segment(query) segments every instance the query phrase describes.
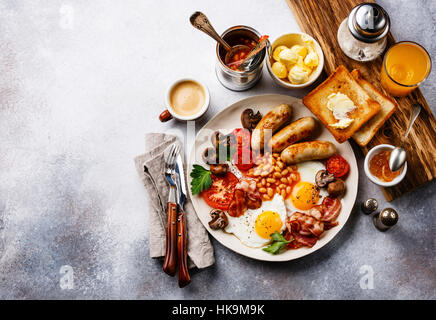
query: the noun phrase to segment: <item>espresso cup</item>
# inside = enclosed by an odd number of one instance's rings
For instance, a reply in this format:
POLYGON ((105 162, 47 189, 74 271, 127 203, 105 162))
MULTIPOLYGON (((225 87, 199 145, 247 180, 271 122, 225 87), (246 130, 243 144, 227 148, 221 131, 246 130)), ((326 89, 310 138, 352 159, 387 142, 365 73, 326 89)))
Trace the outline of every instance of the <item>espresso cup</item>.
POLYGON ((175 81, 169 88, 166 93, 165 100, 167 108, 159 115, 159 119, 161 122, 165 122, 173 118, 182 121, 196 120, 206 112, 209 106, 210 100, 210 95, 208 89, 205 84, 197 80, 189 78, 186 78, 175 81))

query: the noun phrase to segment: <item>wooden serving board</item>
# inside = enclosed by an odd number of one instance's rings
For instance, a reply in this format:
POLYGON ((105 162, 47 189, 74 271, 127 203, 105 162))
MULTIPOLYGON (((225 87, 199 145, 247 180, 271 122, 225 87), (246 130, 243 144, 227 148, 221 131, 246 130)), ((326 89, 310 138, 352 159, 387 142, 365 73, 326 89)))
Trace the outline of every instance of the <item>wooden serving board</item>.
MULTIPOLYGON (((337 31, 340 24, 348 15, 352 8, 365 1, 355 0, 287 0, 288 5, 296 18, 301 30, 315 38, 323 49, 325 60, 324 70, 329 74, 342 64, 350 70, 359 69, 365 79, 373 84, 388 96, 397 101, 399 108, 377 133, 368 145, 361 150, 366 154, 373 146, 385 143, 396 145, 400 145, 408 125, 411 112, 411 105, 418 102, 424 107, 412 128, 405 145, 407 152, 408 171, 406 176, 402 182, 394 187, 382 188, 387 201, 391 201, 431 181, 436 175, 436 121, 424 97, 419 89, 414 90, 411 94, 403 98, 394 98, 384 91, 380 83, 380 72, 383 61, 382 56, 371 62, 361 63, 348 58, 341 50, 337 41, 337 31)), ((388 49, 395 41, 389 32, 388 39, 388 49)), ((398 24, 402 21, 390 21, 394 24, 398 24)))

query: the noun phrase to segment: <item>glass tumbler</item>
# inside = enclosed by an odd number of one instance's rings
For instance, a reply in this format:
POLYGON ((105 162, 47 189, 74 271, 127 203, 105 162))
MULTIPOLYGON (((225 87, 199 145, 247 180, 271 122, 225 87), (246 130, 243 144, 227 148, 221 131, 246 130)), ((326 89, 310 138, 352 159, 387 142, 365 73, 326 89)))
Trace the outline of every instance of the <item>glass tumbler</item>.
POLYGON ((424 47, 414 42, 410 41, 403 41, 395 44, 388 50, 384 57, 383 64, 381 70, 381 83, 385 90, 394 96, 399 97, 405 96, 419 86, 428 76, 431 70, 432 64, 430 56, 424 47))

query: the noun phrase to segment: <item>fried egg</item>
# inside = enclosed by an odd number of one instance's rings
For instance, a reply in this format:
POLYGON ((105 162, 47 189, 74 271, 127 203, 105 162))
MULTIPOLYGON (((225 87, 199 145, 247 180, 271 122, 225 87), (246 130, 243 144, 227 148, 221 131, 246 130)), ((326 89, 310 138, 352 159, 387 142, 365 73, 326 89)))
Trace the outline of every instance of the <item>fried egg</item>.
POLYGON ((253 210, 249 209, 242 216, 236 217, 228 216, 229 223, 225 229, 225 232, 234 234, 243 244, 249 247, 257 248, 262 247, 271 242, 271 238, 270 235, 275 232, 280 232, 285 229, 286 209, 282 196, 277 194, 271 201, 263 201, 261 207, 253 210))
POLYGON ((297 164, 297 169, 300 175, 300 181, 295 185, 294 185, 290 196, 285 203, 290 212, 299 211, 304 212, 321 203, 323 198, 328 195, 327 191, 324 189, 319 189, 316 185, 315 179, 316 175, 319 170, 325 170, 325 166, 319 161, 308 161, 297 164))

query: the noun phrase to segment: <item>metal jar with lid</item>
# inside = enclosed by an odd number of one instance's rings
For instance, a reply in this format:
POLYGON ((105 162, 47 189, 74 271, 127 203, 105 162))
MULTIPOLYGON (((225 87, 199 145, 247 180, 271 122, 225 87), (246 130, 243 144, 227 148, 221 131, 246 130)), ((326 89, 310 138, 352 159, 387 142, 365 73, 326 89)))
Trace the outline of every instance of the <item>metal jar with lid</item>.
POLYGON ((338 30, 337 37, 339 45, 344 53, 351 59, 362 62, 374 60, 382 54, 387 44, 387 38, 390 28, 390 21, 389 16, 385 10, 379 5, 374 3, 362 3, 353 8, 349 15, 341 24, 338 30))
MULTIPOLYGON (((235 71, 226 66, 224 62, 225 52, 223 47, 218 43, 216 48, 217 60, 215 68, 216 74, 218 79, 222 85, 231 90, 238 91, 246 90, 254 86, 262 76, 262 69, 266 51, 265 49, 256 56, 247 71, 235 71)), ((226 30, 221 36, 225 41, 231 45, 236 45, 239 37, 251 39, 257 42, 260 38, 261 34, 251 27, 245 26, 235 26, 226 30)))

